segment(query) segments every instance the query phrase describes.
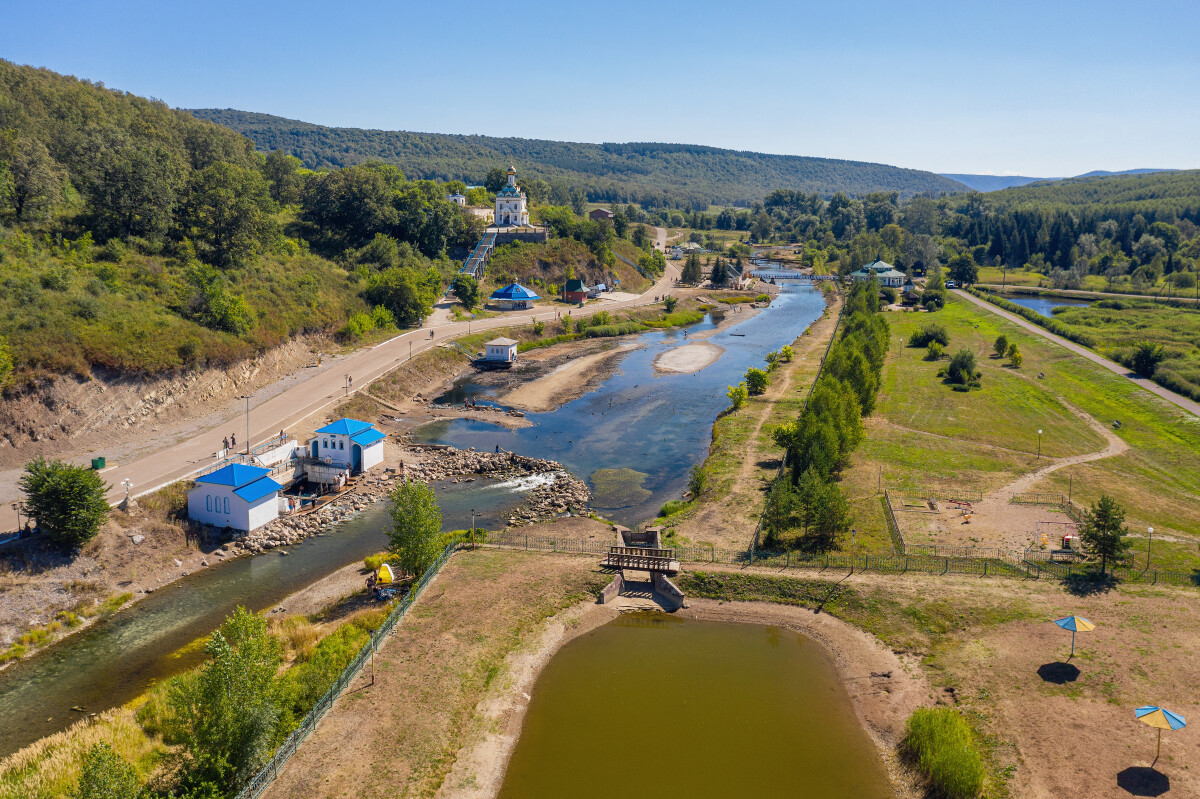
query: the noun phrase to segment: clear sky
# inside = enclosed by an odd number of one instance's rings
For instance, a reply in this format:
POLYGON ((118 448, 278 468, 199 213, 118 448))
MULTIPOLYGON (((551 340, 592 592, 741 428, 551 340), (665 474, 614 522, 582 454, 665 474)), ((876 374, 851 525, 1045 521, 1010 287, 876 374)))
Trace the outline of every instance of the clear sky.
POLYGON ((220 107, 264 112, 326 125, 588 141, 655 141, 695 143, 748 150, 873 161, 936 171, 1053 176, 1143 167, 1200 168, 1200 2, 1146 0, 893 2, 623 2, 419 0, 308 2, 0 0, 0 57, 94 80, 179 107, 220 107))

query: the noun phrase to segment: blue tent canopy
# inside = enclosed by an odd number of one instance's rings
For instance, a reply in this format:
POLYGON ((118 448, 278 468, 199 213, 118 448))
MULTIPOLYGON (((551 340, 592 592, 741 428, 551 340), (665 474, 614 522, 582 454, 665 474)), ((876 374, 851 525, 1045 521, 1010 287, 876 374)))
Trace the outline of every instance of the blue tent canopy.
POLYGON ((526 300, 535 300, 540 299, 539 295, 524 287, 517 283, 513 283, 493 292, 489 297, 494 300, 511 300, 515 301, 526 300))

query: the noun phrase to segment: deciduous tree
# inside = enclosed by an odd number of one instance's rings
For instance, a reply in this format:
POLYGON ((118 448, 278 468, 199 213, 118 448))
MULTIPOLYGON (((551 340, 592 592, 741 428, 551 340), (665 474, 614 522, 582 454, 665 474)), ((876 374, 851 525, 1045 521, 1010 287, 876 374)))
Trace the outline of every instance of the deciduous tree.
POLYGON ((389 495, 391 524, 387 532, 390 543, 389 550, 398 556, 398 564, 403 571, 414 576, 422 574, 437 557, 438 552, 437 543, 442 523, 442 514, 433 489, 420 482, 407 481, 397 485, 389 495))
POLYGON ((108 487, 94 470, 60 461, 47 461, 41 455, 27 463, 18 484, 26 498, 25 503, 28 515, 37 520, 39 530, 53 542, 64 547, 76 548, 93 539, 108 517, 109 506, 104 497, 108 487))

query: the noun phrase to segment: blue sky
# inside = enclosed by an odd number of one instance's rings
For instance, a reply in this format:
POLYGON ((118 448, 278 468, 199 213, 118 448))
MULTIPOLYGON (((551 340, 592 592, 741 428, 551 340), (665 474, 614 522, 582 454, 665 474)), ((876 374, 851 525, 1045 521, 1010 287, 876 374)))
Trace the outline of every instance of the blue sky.
POLYGON ((1200 168, 1200 49, 1196 45, 1200 4, 1193 2, 983 2, 894 3, 880 2, 542 2, 442 0, 322 3, 72 2, 0 0, 0 57, 76 75, 182 107, 221 107, 265 112, 327 125, 590 141, 664 141, 881 162, 936 171, 1053 176, 1141 167, 1200 168))

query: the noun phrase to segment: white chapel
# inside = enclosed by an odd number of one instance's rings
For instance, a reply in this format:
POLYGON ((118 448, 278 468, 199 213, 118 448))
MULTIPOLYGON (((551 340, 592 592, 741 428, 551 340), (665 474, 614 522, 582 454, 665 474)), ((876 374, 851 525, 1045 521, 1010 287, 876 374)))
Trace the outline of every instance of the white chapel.
POLYGON ((494 222, 495 226, 524 226, 529 225, 529 217, 526 194, 520 190, 517 184, 515 169, 511 164, 507 174, 507 184, 497 195, 495 209, 494 222))

